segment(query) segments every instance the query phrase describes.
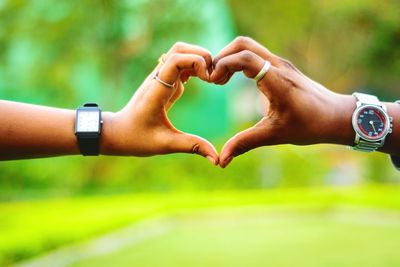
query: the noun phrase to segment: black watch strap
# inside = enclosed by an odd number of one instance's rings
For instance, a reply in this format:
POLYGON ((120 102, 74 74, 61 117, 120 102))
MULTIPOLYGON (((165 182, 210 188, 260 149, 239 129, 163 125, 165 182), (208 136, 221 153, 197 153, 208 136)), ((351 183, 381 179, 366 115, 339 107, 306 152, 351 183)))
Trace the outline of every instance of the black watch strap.
POLYGON ((78 145, 82 155, 87 156, 95 156, 99 155, 99 136, 77 136, 78 145))
POLYGON ((75 135, 76 135, 79 148, 82 155, 87 156, 95 156, 99 155, 99 150, 102 122, 101 110, 96 103, 85 103, 82 107, 78 108, 77 112, 77 116, 76 120, 78 120, 78 112, 81 111, 85 112, 86 111, 94 111, 99 113, 99 120, 98 131, 88 132, 84 132, 86 131, 80 132, 78 129, 78 124, 76 121, 75 131, 75 135))

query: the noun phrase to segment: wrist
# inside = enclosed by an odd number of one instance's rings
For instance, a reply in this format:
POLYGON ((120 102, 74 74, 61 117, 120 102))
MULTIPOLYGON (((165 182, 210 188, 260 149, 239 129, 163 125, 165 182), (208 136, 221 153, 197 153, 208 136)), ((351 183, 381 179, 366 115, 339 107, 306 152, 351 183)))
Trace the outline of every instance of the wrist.
POLYGON ((400 135, 398 134, 400 131, 400 104, 396 103, 385 102, 384 105, 386 105, 389 116, 393 118, 392 125, 392 133, 388 135, 387 135, 384 146, 383 147, 379 149, 379 151, 393 155, 398 156, 400 156, 400 135))
POLYGON ((99 148, 100 155, 118 155, 118 151, 117 144, 116 140, 119 139, 115 136, 117 135, 116 127, 115 129, 116 114, 112 112, 103 112, 102 115, 103 122, 101 135, 100 139, 99 148))
POLYGON ((331 114, 330 118, 330 122, 328 125, 328 132, 326 140, 328 143, 344 145, 352 146, 354 144, 355 134, 352 124, 352 116, 355 109, 357 100, 351 95, 347 95, 335 94, 330 110, 331 114))

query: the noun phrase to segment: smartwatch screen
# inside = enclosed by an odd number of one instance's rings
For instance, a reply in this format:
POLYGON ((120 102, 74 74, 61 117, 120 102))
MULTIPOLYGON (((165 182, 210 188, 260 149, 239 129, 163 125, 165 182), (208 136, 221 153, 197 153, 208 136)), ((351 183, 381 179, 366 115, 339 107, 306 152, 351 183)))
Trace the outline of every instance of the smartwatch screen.
POLYGON ((79 110, 78 113, 77 118, 76 131, 79 132, 99 132, 99 125, 100 127, 99 119, 100 119, 98 110, 89 111, 87 110, 79 110))

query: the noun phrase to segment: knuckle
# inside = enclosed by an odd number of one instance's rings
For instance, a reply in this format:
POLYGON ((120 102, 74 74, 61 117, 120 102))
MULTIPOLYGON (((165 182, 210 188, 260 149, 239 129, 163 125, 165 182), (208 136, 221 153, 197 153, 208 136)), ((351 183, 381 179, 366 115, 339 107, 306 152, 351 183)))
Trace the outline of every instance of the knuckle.
POLYGON ((157 146, 160 150, 165 151, 165 153, 172 150, 173 148, 172 142, 171 141, 169 135, 166 135, 164 131, 159 131, 155 131, 155 132, 153 140, 154 144, 157 144, 157 146))
POLYGON ((180 56, 178 53, 171 53, 168 58, 168 60, 172 62, 173 63, 175 63, 179 60, 180 56))
POLYGON ((296 70, 296 68, 294 64, 290 61, 286 59, 280 58, 279 59, 280 63, 287 69, 296 70))
POLYGON ((186 43, 179 41, 175 43, 172 47, 172 51, 173 51, 177 52, 183 50, 186 45, 186 43))
POLYGON ((269 100, 270 100, 270 110, 274 110, 271 108, 277 108, 280 110, 282 109, 288 97, 292 96, 292 91, 301 88, 301 80, 299 80, 299 76, 291 71, 286 70, 282 69, 276 69, 273 76, 272 74, 266 82, 267 86, 271 92, 266 89, 267 95, 271 96, 269 100), (273 95, 285 96, 285 101, 280 101, 279 98, 274 98, 273 95))
POLYGON ((246 64, 247 63, 249 63, 253 61, 254 60, 254 56, 253 53, 247 50, 244 50, 240 52, 240 58, 242 62, 246 64))
POLYGON ((225 67, 226 65, 226 60, 225 58, 221 58, 219 59, 215 58, 214 60, 213 67, 214 65, 214 70, 216 70, 222 67, 225 67))
POLYGON ((198 154, 200 150, 200 145, 197 143, 195 143, 190 150, 189 152, 188 150, 189 153, 194 154, 198 154))
POLYGON ((212 56, 208 51, 203 57, 206 62, 208 63, 212 63, 213 59, 212 61, 212 56))
POLYGON ((201 67, 204 61, 204 60, 201 56, 195 55, 193 55, 192 64, 192 68, 197 68, 201 67))
POLYGON ((213 59, 212 60, 212 65, 215 69, 219 63, 220 62, 222 58, 218 56, 217 56, 213 59))
POLYGON ((239 36, 234 39, 234 43, 237 47, 242 48, 246 47, 250 42, 251 40, 249 37, 245 36, 239 36))
POLYGON ((269 130, 268 137, 264 142, 265 145, 270 145, 277 144, 281 143, 280 139, 281 137, 286 131, 285 129, 289 127, 287 125, 283 125, 283 122, 279 120, 275 120, 271 122, 271 125, 269 130))
POLYGON ((198 55, 193 55, 193 61, 199 63, 201 63, 205 61, 205 60, 202 56, 198 55))
POLYGON ((290 90, 298 87, 298 83, 296 77, 293 76, 293 73, 287 72, 283 72, 280 74, 280 78, 284 86, 287 90, 290 90))

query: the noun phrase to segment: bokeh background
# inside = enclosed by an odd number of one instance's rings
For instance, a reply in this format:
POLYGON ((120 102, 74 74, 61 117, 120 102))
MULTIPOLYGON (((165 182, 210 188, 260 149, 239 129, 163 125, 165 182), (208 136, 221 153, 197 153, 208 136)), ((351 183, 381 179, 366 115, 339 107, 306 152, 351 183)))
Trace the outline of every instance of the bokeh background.
MULTIPOLYGON (((324 145, 301 147, 284 145, 257 149, 238 158, 225 170, 214 167, 201 157, 190 155, 172 155, 147 158, 119 157, 86 158, 79 156, 4 162, 0 163, 0 266, 19 264, 23 266, 325 266, 400 266, 398 250, 400 243, 400 175, 391 165, 387 155, 357 153, 340 146, 324 145)), ((334 91, 344 93, 359 91, 378 95, 381 100, 392 101, 400 98, 400 3, 395 0, 286 0, 202 0, 48 1, 0 0, 0 99, 73 109, 87 101, 99 103, 103 110, 117 111, 123 107, 156 64, 158 57, 178 41, 199 44, 215 54, 238 35, 251 36, 275 53, 290 60, 307 75, 334 91)), ((228 85, 221 87, 192 79, 186 86, 185 94, 169 114, 171 120, 179 129, 206 137, 220 149, 225 141, 235 133, 255 123, 261 117, 262 99, 253 82, 238 73, 228 85)))

